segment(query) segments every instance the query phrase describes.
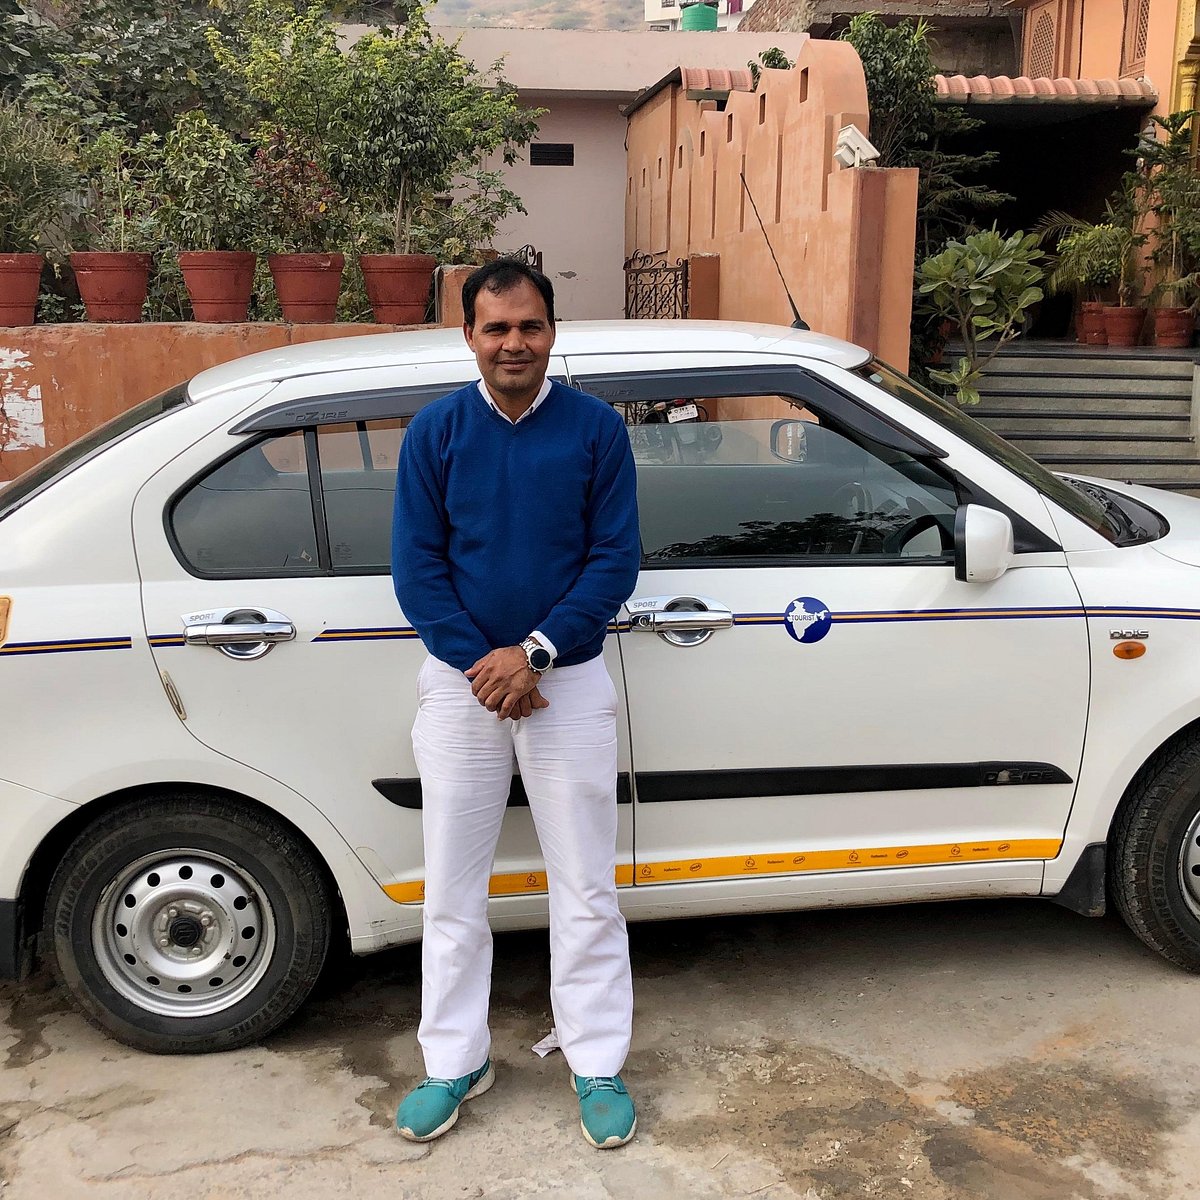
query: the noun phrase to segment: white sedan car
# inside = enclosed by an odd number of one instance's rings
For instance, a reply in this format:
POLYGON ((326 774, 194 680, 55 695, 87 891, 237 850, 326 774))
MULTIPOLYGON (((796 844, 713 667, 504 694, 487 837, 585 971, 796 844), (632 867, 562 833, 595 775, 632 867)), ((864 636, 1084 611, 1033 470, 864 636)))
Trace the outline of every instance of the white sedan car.
MULTIPOLYGON (((637 464, 644 564, 637 591, 611 625, 605 656, 622 698, 617 884, 630 920, 988 896, 1043 896, 1092 915, 1111 897, 1137 935, 1175 964, 1200 970, 1200 502, 1161 492, 1059 478, 855 345, 769 326, 664 321, 563 324, 550 373, 609 401, 625 415, 637 464)), ((0 491, 0 975, 20 977, 39 943, 84 1015, 122 1042, 159 1053, 227 1049, 266 1035, 302 1004, 338 938, 362 954, 421 936, 421 790, 409 741, 423 646, 395 602, 388 566, 395 464, 407 422, 425 404, 478 376, 458 332, 431 331, 340 340, 256 355, 204 372, 63 449, 0 491)), ((490 885, 496 929, 544 924, 547 876, 517 775, 490 885)))

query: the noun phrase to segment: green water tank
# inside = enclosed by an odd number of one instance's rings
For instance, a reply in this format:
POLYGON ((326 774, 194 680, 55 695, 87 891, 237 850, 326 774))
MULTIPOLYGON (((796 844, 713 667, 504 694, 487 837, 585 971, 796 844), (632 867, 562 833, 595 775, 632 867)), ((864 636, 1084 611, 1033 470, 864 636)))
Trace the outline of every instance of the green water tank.
POLYGON ((716 5, 703 2, 682 5, 681 24, 681 29, 685 31, 709 31, 716 30, 718 26, 718 15, 716 5))

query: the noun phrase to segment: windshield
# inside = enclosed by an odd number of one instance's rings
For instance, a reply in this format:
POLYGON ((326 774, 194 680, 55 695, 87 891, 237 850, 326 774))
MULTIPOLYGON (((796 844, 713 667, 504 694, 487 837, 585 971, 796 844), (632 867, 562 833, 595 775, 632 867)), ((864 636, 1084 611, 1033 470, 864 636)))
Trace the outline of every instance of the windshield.
POLYGON ((0 520, 12 513, 38 492, 117 441, 170 411, 187 403, 187 386, 185 382, 120 414, 52 454, 7 484, 0 482, 0 520))
POLYGON ((1023 479, 1043 494, 1111 542, 1123 544, 1131 540, 1122 511, 1111 494, 1094 487, 1076 484, 1054 474, 952 403, 877 360, 852 370, 857 376, 885 390, 949 430, 1023 479))

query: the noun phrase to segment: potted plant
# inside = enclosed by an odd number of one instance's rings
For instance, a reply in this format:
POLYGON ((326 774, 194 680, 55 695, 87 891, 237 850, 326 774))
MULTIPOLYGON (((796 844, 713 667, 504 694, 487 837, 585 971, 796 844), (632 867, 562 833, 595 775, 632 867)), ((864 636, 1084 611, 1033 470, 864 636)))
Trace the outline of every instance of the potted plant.
POLYGON ((316 154, 282 129, 275 129, 253 156, 253 177, 262 205, 262 237, 269 253, 268 263, 285 321, 297 322, 335 322, 345 257, 342 253, 328 250, 331 243, 344 234, 346 204, 325 171, 318 165, 316 154))
POLYGON ((482 159, 495 152, 507 163, 515 161, 517 149, 532 139, 540 113, 520 109, 514 90, 493 71, 481 72, 453 46, 434 36, 418 10, 400 32, 374 31, 356 42, 347 55, 347 84, 340 124, 346 139, 332 154, 334 176, 358 199, 362 209, 387 217, 388 243, 370 248, 386 253, 360 253, 360 269, 378 322, 409 323, 423 321, 437 258, 425 250, 430 240, 422 236, 420 213, 431 197, 453 192, 456 180, 477 168, 482 159))
POLYGON ((918 269, 917 291, 930 311, 951 322, 964 347, 964 354, 950 370, 930 370, 930 379, 954 388, 959 405, 979 404, 978 382, 990 361, 1017 335, 1032 306, 1043 298, 1038 234, 1018 232, 1005 238, 994 228, 951 241, 942 252, 925 260, 918 269))
POLYGON ((1103 312, 1107 345, 1115 347, 1138 346, 1145 317, 1145 309, 1137 304, 1142 291, 1144 269, 1143 252, 1147 239, 1145 224, 1148 202, 1145 180, 1139 173, 1131 172, 1124 175, 1119 193, 1107 206, 1106 223, 1116 231, 1110 235, 1119 263, 1116 282, 1117 305, 1105 305, 1103 312))
POLYGON ((1154 345, 1173 347, 1190 346, 1194 328, 1197 285, 1200 280, 1200 185, 1191 156, 1192 136, 1191 125, 1196 110, 1186 110, 1153 120, 1167 134, 1164 139, 1144 137, 1139 146, 1141 172, 1148 178, 1151 247, 1150 258, 1156 278, 1150 294, 1154 345))
POLYGON ((1075 319, 1077 342, 1094 345, 1106 345, 1107 339, 1103 314, 1105 306, 1103 295, 1119 279, 1123 244, 1121 230, 1109 222, 1095 224, 1062 212, 1050 212, 1034 230, 1044 240, 1053 235, 1059 235, 1052 269, 1047 281, 1047 289, 1052 294, 1074 293, 1077 300, 1075 319))
POLYGON ((36 116, 17 102, 0 100, 0 326, 33 324, 44 258, 42 247, 63 231, 66 200, 77 180, 74 135, 65 125, 43 116, 36 116))
POLYGON ((85 190, 73 232, 70 261, 89 320, 97 322, 135 322, 141 319, 147 293, 153 250, 158 247, 158 226, 152 185, 158 165, 159 142, 149 134, 132 143, 120 132, 111 128, 100 133, 81 149, 80 163, 85 177, 85 190))
POLYGON ((229 322, 246 320, 253 282, 257 254, 245 249, 255 241, 260 215, 260 193, 254 185, 249 148, 209 121, 202 112, 192 111, 181 115, 166 137, 156 185, 160 200, 159 218, 169 241, 175 247, 196 321, 229 322))

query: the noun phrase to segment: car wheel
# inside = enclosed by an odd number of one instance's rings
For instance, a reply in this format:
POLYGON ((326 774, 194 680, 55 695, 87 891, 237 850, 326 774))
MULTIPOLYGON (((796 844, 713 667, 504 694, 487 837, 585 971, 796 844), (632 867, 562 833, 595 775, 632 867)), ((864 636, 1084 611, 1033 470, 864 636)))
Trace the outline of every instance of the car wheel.
POLYGON ((262 1038, 288 1019, 301 1005, 318 979, 332 937, 330 892, 313 852, 279 822, 250 808, 200 794, 175 793, 120 806, 81 832, 64 856, 49 889, 43 934, 53 969, 86 1019, 124 1044, 154 1053, 198 1053, 231 1049, 262 1038))
POLYGON ((1192 972, 1200 972, 1200 737, 1192 735, 1161 750, 1133 786, 1116 821, 1110 845, 1109 874, 1111 894, 1122 917, 1143 942, 1170 961, 1192 972))

